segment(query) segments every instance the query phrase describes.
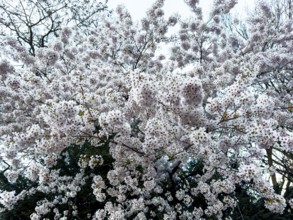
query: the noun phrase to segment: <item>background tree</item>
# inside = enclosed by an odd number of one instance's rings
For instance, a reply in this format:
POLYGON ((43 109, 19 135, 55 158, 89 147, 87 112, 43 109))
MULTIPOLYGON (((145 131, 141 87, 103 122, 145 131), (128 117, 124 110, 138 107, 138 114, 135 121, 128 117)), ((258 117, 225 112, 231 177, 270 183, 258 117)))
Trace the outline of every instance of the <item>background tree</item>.
POLYGON ((27 0, 11 1, 3 0, 0 4, 0 14, 1 34, 4 36, 14 36, 23 46, 27 47, 32 55, 35 55, 36 48, 47 47, 52 37, 59 37, 61 29, 68 26, 78 28, 82 32, 89 34, 97 25, 103 12, 107 9, 106 5, 107 1, 102 2, 83 0, 85 1, 49 1, 27 0))

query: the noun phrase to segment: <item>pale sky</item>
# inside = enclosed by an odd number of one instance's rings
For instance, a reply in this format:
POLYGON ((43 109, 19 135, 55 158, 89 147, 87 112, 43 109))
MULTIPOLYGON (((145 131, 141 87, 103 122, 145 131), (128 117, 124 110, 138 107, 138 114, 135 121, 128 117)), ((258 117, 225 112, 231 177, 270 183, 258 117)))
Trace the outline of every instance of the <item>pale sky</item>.
MULTIPOLYGON (((146 10, 150 8, 151 6, 155 1, 156 0, 109 0, 108 4, 109 8, 111 8, 115 9, 117 5, 122 4, 124 4, 132 16, 134 20, 137 20, 142 18, 145 14, 146 10)), ((165 1, 165 5, 164 7, 166 16, 168 16, 175 13, 179 13, 182 17, 187 17, 192 14, 191 13, 189 9, 185 3, 184 4, 184 0, 167 0, 165 1)), ((247 10, 252 9, 254 5, 255 0, 238 0, 238 4, 234 10, 235 13, 243 17, 247 10)), ((203 13, 205 18, 207 18, 208 17, 209 9, 210 8, 213 1, 214 0, 201 0, 200 3, 203 9, 203 13)))

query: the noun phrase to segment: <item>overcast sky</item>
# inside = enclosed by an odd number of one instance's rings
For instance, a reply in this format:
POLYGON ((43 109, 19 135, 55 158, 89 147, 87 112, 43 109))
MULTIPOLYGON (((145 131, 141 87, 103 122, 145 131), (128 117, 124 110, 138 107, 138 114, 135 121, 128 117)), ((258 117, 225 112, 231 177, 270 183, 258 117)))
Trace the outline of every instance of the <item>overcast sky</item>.
MULTIPOLYGON (((110 8, 116 8, 116 6, 120 4, 124 4, 134 19, 135 20, 139 19, 143 17, 146 11, 155 1, 156 0, 109 0, 108 4, 110 8)), ((189 9, 184 2, 184 0, 166 0, 165 3, 164 10, 165 8, 165 14, 168 16, 174 13, 179 13, 182 17, 187 17, 191 14, 189 9)), ((244 16, 247 10, 252 9, 254 5, 255 0, 238 0, 238 5, 233 11, 239 15, 244 16)), ((200 3, 203 9, 204 17, 206 18, 208 17, 209 9, 210 8, 213 1, 214 0, 201 0, 200 3)))

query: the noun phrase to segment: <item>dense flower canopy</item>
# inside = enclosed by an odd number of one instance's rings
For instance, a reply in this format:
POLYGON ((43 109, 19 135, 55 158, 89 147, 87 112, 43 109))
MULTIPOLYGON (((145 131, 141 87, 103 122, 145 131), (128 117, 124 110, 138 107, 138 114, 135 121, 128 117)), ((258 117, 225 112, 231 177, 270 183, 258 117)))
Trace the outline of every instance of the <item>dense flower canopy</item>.
MULTIPOLYGON (((186 1, 195 16, 190 20, 181 20, 179 16, 164 17, 163 0, 158 0, 139 23, 135 23, 125 8, 119 6, 115 13, 101 21, 96 29, 86 36, 73 27, 64 27, 60 36, 50 42, 48 48, 37 48, 32 56, 16 39, 8 38, 1 44, 8 57, 0 62, 0 139, 3 144, 2 151, 3 174, 11 184, 26 180, 26 187, 22 189, 5 189, 0 192, 0 203, 3 212, 11 210, 28 197, 39 196, 33 211, 30 215, 30 219, 82 219, 80 206, 92 202, 86 217, 94 219, 221 219, 230 215, 237 206, 237 188, 249 186, 251 194, 263 199, 266 208, 273 213, 281 213, 292 204, 293 200, 286 200, 275 188, 276 175, 271 173, 274 168, 272 151, 279 155, 291 155, 293 150, 293 114, 293 26, 292 17, 284 13, 278 18, 273 8, 263 2, 259 3, 255 13, 248 20, 248 38, 244 37, 227 28, 223 19, 236 4, 234 0, 216 0, 209 21, 203 21, 201 10, 196 0, 186 1), (160 54, 159 46, 172 44, 170 54, 160 54), (171 39, 168 34, 169 27, 180 26, 178 32, 171 39), (87 193, 89 201, 79 202, 82 193, 87 193), (271 175, 273 184, 267 178, 271 175)), ((283 175, 290 182, 290 176, 283 175)))

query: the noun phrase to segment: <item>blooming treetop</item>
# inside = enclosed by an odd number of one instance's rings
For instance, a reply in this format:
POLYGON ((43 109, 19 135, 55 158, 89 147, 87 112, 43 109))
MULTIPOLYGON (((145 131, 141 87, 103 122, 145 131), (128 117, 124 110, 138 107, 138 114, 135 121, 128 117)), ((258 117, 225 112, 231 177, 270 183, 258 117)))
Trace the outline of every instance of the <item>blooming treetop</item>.
POLYGON ((204 22, 197 0, 186 1, 195 15, 192 19, 182 22, 177 15, 164 19, 163 0, 158 0, 139 23, 134 23, 125 8, 119 7, 113 16, 103 21, 98 28, 87 37, 82 36, 72 28, 64 28, 61 35, 46 48, 36 49, 35 56, 31 56, 15 39, 7 39, 3 47, 15 61, 2 60, 0 64, 0 133, 4 153, 3 160, 7 167, 3 173, 11 183, 16 182, 21 175, 38 184, 18 193, 7 190, 0 193, 3 211, 11 209, 27 196, 40 192, 55 195, 39 201, 30 219, 40 219, 53 212, 56 219, 65 219, 69 216, 78 216, 79 211, 73 201, 87 180, 91 180, 91 192, 99 205, 94 212, 87 213, 91 219, 157 219, 160 212, 163 219, 195 219, 212 217, 221 219, 225 211, 234 209, 238 203, 234 193, 238 185, 249 184, 254 193, 265 200, 265 207, 273 212, 282 213, 287 204, 282 195, 278 194, 264 177, 272 164, 263 162, 268 150, 291 153, 293 140, 292 129, 293 84, 292 69, 292 18, 287 18, 274 27, 274 14, 264 2, 259 5, 258 12, 249 19, 249 39, 245 40, 224 28, 221 19, 237 2, 233 0, 215 1, 210 21, 204 22), (78 157, 79 171, 74 175, 64 175, 55 167, 58 159, 70 160, 70 156, 64 154, 64 149, 81 147, 86 141, 97 150, 107 144, 112 166, 105 175, 94 173, 105 165, 105 155, 95 154, 83 154, 78 157), (157 53, 158 44, 168 41, 166 34, 169 28, 179 23, 180 28, 173 43, 170 59, 157 53), (185 170, 190 161, 200 161, 203 165, 201 172, 186 174, 185 170), (70 204, 73 208, 62 213, 57 207, 63 204, 70 204), (86 169, 93 170, 90 176, 86 169), (15 63, 23 64, 19 68, 15 63), (199 197, 202 202, 198 204, 199 197))

